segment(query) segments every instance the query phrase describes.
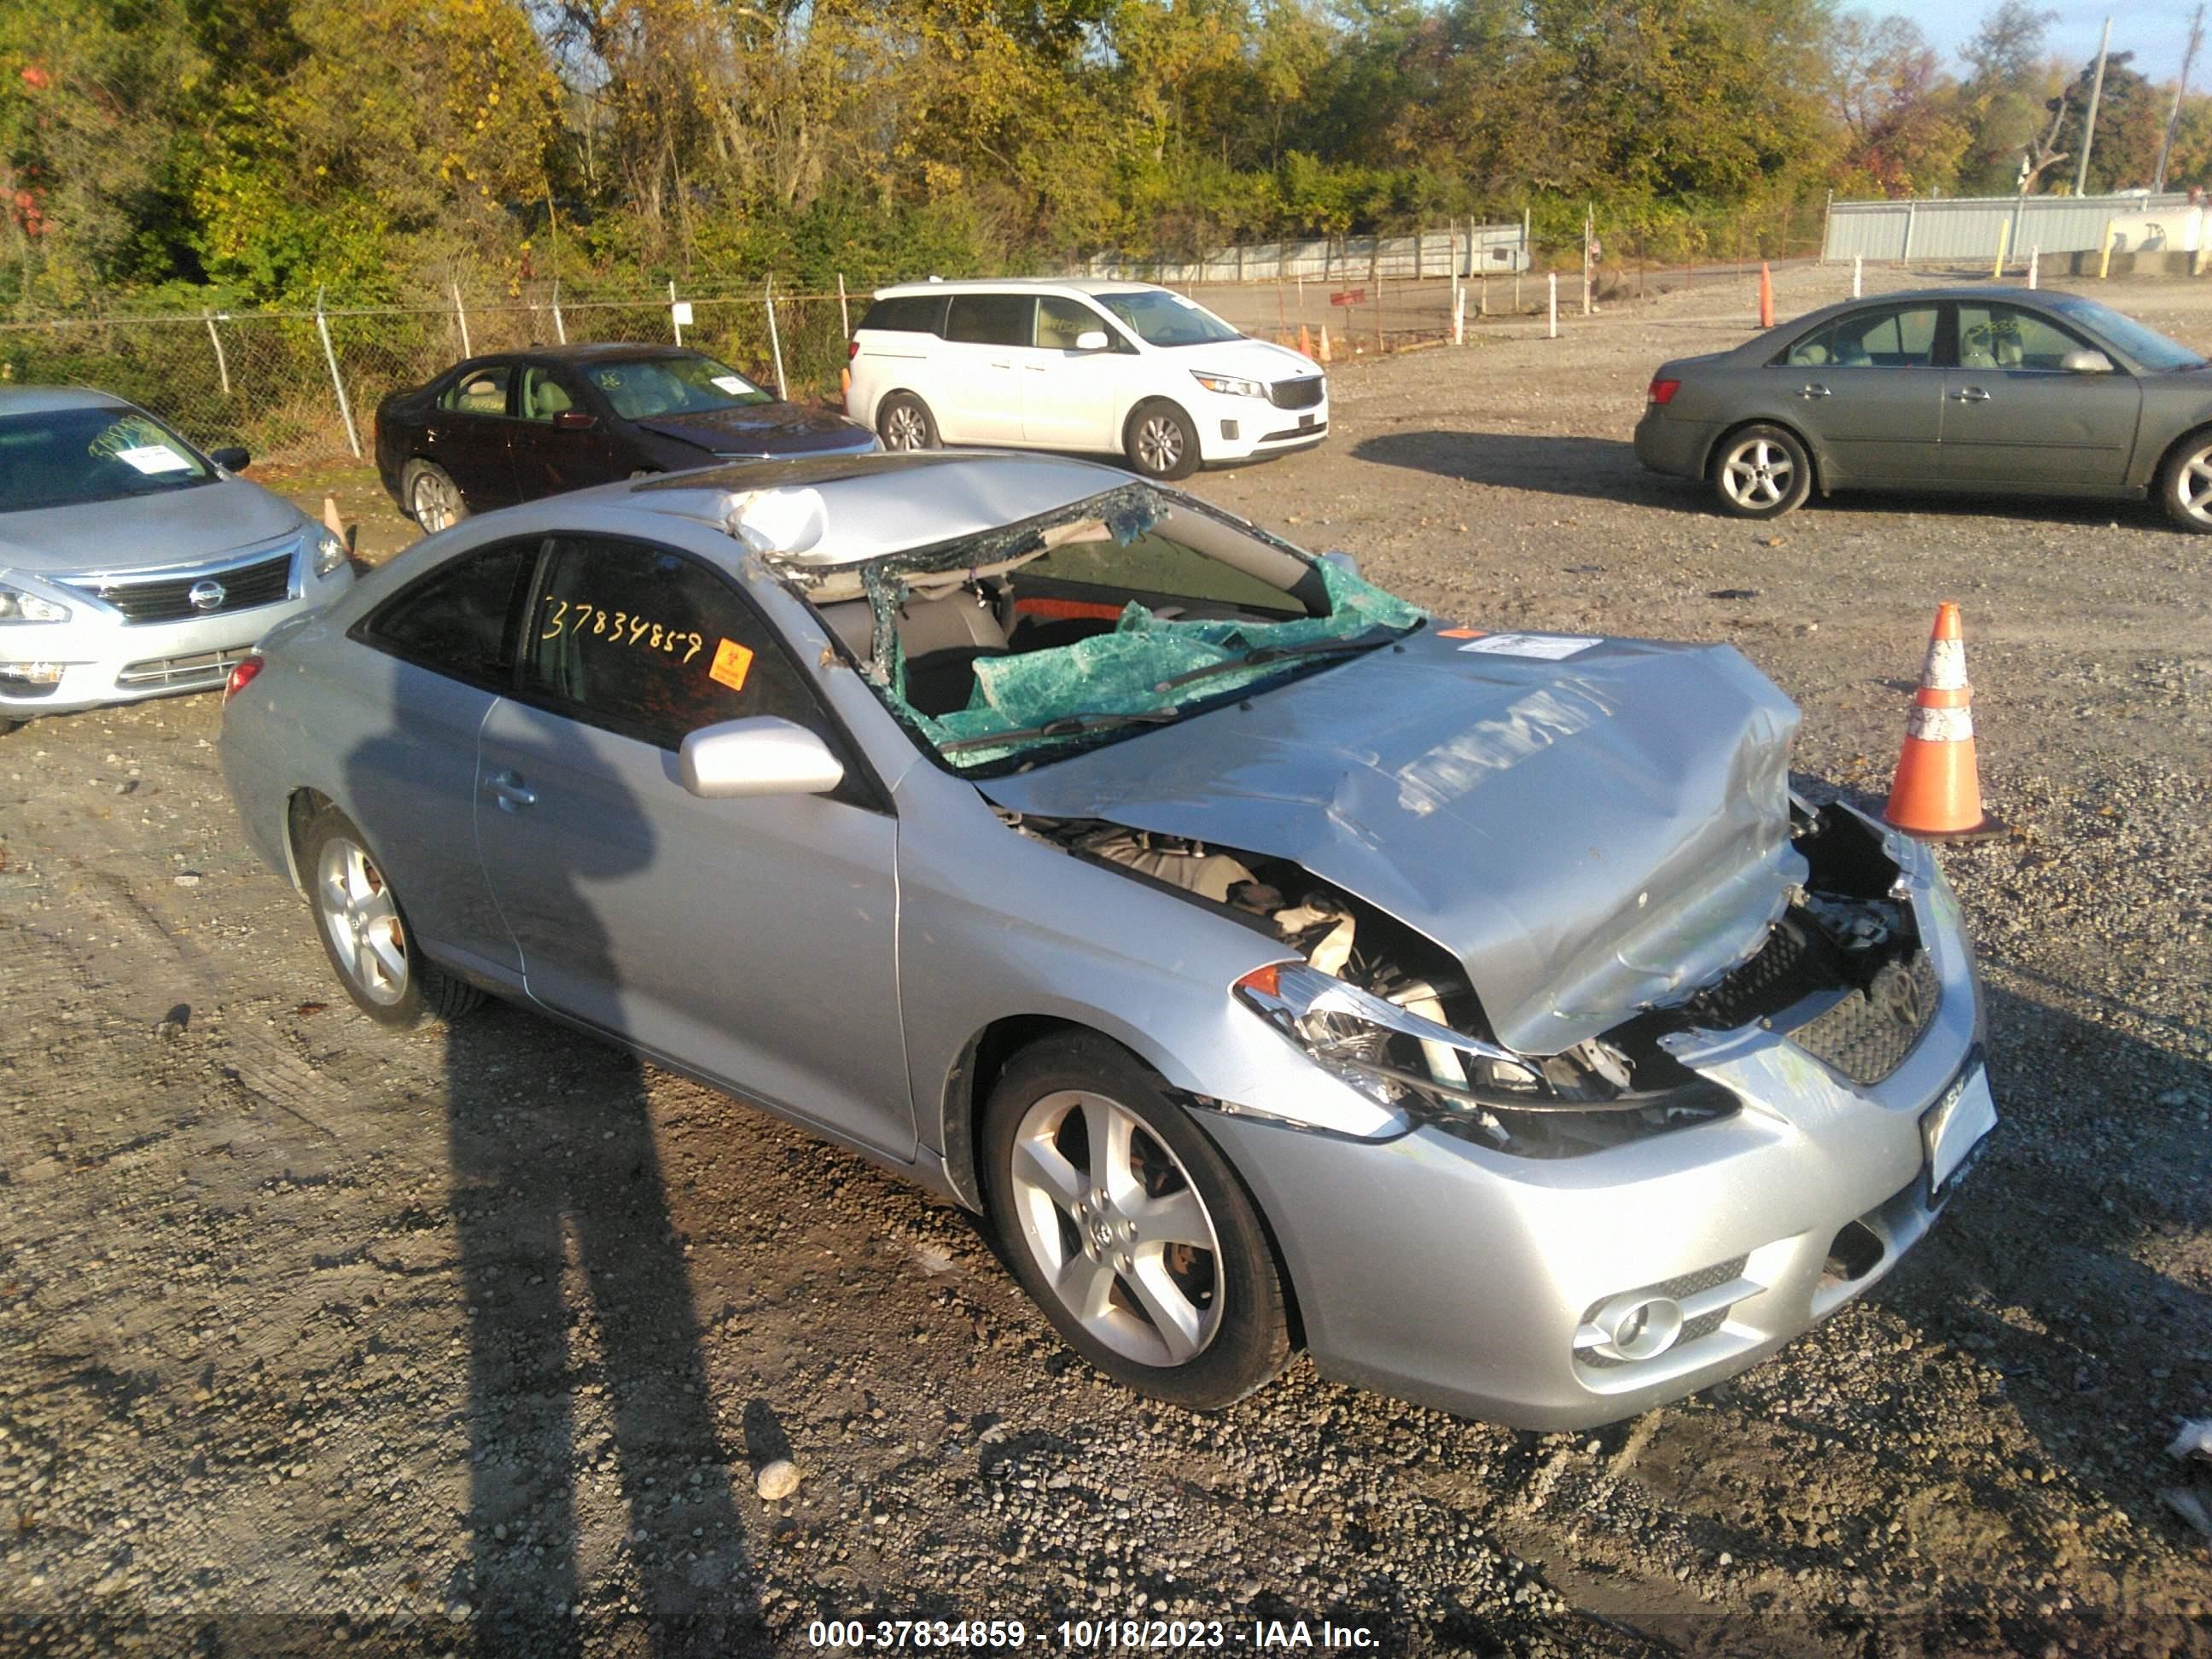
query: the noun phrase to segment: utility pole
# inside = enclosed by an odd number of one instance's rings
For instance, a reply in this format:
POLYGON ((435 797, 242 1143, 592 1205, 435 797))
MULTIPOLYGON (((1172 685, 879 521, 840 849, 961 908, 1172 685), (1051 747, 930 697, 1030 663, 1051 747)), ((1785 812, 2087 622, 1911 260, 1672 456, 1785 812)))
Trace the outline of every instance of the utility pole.
POLYGON ((2172 143, 2194 58, 2201 42, 2204 6, 2200 3, 2196 9, 2171 109, 2162 137, 2153 188, 2153 194, 2163 193, 2166 186, 2166 172, 2172 143))
POLYGON ((2094 134, 2107 59, 2112 21, 2109 15, 2105 22, 2100 52, 2096 59, 2092 90, 2086 116, 2081 152, 2079 160, 2075 191, 2076 198, 2085 195, 2094 134))

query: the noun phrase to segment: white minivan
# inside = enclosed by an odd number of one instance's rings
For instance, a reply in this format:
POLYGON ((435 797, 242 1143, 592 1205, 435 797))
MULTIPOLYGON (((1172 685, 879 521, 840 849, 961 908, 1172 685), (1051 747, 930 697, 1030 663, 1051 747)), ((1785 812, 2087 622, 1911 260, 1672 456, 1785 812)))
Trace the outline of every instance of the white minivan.
POLYGON ((1319 444, 1328 433, 1327 376, 1297 351, 1249 337, 1188 298, 1153 284, 1090 280, 931 281, 878 289, 851 342, 847 415, 873 428, 890 450, 971 443, 1121 454, 1139 474, 1180 479, 1203 465, 1243 461, 1319 444))

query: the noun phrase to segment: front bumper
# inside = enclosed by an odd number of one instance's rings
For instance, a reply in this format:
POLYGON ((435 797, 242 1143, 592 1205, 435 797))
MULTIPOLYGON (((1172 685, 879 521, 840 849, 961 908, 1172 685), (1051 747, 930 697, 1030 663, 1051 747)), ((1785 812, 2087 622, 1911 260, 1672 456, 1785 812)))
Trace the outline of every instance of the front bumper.
POLYGON ((1781 1036, 1757 1026, 1678 1045, 1684 1063, 1735 1090, 1746 1104, 1734 1117, 1573 1159, 1536 1161, 1510 1158, 1426 1126, 1389 1141, 1363 1141, 1297 1130, 1258 1116, 1206 1110, 1199 1117, 1250 1184, 1279 1242, 1315 1359, 1323 1373, 1464 1415, 1535 1430, 1575 1429, 1615 1420, 1692 1393, 1760 1360, 1880 1279, 1927 1231, 1949 1195, 1929 1192, 1920 1119, 1966 1067, 1978 1042, 1980 999, 1957 905, 1924 854, 1912 848, 1915 909, 1942 993, 1936 1016, 1899 1069, 1871 1090, 1850 1084, 1781 1036), (1620 1360, 1589 1346, 1589 1321, 1600 1305, 1630 1292, 1665 1294, 1681 1304, 1686 1323, 1676 1345, 1648 1359, 1620 1360))
POLYGON ((1705 458, 1717 428, 1714 423, 1685 419, 1669 414, 1665 406, 1649 404, 1634 432, 1634 447, 1638 461, 1648 470, 1668 476, 1692 478, 1703 477, 1705 458))
POLYGON ((312 575, 304 550, 295 556, 287 597, 274 603, 178 622, 130 623, 111 608, 74 591, 52 590, 70 605, 73 614, 67 623, 0 627, 0 717, 15 720, 222 687, 237 659, 277 624, 301 612, 321 606, 344 592, 354 578, 345 564, 323 578, 312 575), (59 665, 58 679, 40 670, 36 683, 25 673, 37 665, 59 665))
POLYGON ((1231 396, 1200 390, 1190 398, 1190 415, 1198 429, 1201 459, 1210 465, 1237 462, 1316 447, 1328 437, 1330 403, 1325 390, 1320 403, 1303 409, 1279 409, 1267 398, 1231 396))

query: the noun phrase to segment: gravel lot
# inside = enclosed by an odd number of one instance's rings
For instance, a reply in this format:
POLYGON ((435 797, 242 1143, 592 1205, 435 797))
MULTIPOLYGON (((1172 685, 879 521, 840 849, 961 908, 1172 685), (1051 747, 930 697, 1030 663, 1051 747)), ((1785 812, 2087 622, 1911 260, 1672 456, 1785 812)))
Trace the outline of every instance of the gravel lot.
MULTIPOLYGON (((709 1655, 803 1650, 816 1618, 1019 1619, 1056 1651, 1061 1617, 1149 1614, 1224 1620, 1236 1649, 1267 1619, 1366 1626, 1391 1653, 2212 1654, 2212 1572, 2203 1540, 2159 1501, 2177 1419, 2212 1413, 2212 1233, 2205 1152, 2212 1109, 2212 551, 2145 510, 1852 501, 1754 528, 1708 515, 1692 492, 1638 473, 1626 441, 1655 362, 1741 337, 1751 295, 1705 287, 1534 339, 1526 323, 1340 373, 1328 447, 1198 487, 1464 623, 1734 641, 1803 705, 1802 787, 1878 799, 1937 599, 1964 604, 1986 792, 2014 838, 1947 856, 1984 951, 2002 1136, 1929 1243, 1866 1299, 1730 1386, 1592 1434, 1534 1436, 1465 1422, 1291 1373, 1218 1418, 1152 1407, 1106 1384, 1060 1348, 963 1215, 704 1090, 504 1006, 447 1029, 395 1036, 355 1013, 328 974, 303 905, 245 850, 215 765, 213 696, 38 723, 0 742, 0 1650, 709 1655), (779 1502, 758 1495, 758 1470, 787 1455, 804 1479, 779 1502)), ((337 490, 379 559, 407 538, 366 476, 351 469, 283 480, 310 504, 337 490)), ((2212 289, 2112 283, 2119 303, 2212 347, 2212 289)), ((1848 276, 1806 270, 1784 278, 1784 313, 1838 295, 1848 276)))

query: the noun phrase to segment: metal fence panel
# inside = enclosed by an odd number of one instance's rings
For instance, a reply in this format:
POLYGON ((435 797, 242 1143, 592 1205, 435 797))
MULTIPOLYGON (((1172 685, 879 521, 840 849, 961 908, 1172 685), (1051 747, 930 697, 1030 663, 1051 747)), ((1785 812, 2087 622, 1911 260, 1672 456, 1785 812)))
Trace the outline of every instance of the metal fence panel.
POLYGON ((1212 249, 1193 260, 1133 259, 1113 254, 1096 255, 1067 274, 1087 278, 1154 282, 1175 285, 1287 280, 1358 281, 1372 277, 1407 281, 1459 275, 1528 269, 1529 257, 1522 224, 1515 223, 1425 230, 1416 234, 1338 238, 1239 244, 1212 249))
POLYGON ((1994 257, 2002 234, 2015 258, 2032 246, 2049 254, 2097 250, 2112 219, 2136 220, 2147 214, 2179 215, 2191 205, 2186 194, 2079 197, 2023 197, 1835 203, 1830 209, 1822 257, 1828 260, 1865 259, 1903 263, 1987 261, 1994 257))

